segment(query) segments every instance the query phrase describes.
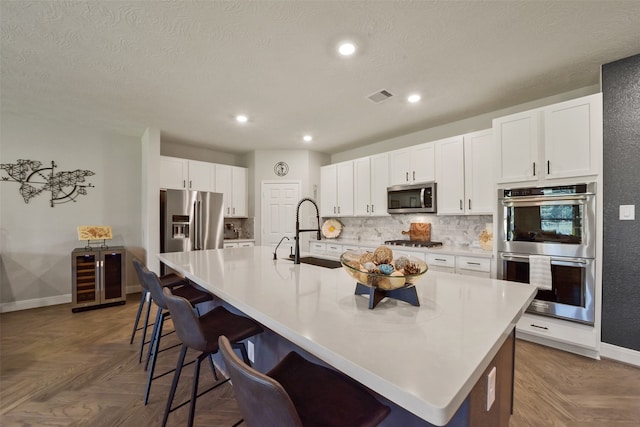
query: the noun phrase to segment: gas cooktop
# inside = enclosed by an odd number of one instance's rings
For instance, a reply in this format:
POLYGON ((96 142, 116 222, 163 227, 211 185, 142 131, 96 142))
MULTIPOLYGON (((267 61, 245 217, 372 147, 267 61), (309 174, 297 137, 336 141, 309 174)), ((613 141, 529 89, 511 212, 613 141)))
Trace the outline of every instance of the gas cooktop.
POLYGON ((427 247, 425 248, 434 247, 439 247, 443 244, 440 242, 423 241, 413 240, 399 239, 401 240, 390 240, 383 242, 387 245, 407 246, 412 247, 427 247))

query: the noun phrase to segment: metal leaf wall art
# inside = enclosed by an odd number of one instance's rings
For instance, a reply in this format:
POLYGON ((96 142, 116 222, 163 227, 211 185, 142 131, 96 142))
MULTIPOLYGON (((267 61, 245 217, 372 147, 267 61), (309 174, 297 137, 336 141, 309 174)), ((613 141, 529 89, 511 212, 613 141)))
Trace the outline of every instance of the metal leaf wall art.
POLYGON ((84 184, 86 177, 94 175, 93 171, 85 170, 63 171, 55 172, 56 165, 53 160, 50 167, 43 167, 41 162, 33 160, 19 160, 15 163, 0 164, 0 168, 6 176, 1 177, 1 182, 15 182, 20 184, 19 192, 27 205, 31 199, 45 191, 50 192, 50 206, 53 207, 58 204, 74 201, 81 195, 87 195, 87 188, 94 188, 91 183, 84 184))

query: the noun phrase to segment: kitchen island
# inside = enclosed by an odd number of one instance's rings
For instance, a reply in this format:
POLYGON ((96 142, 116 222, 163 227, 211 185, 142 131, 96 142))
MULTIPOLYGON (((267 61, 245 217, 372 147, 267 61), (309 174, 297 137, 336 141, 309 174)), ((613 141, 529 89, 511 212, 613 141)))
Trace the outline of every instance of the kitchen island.
MULTIPOLYGON (((469 424, 467 415, 460 413, 462 408, 468 408, 474 386, 486 384, 485 372, 499 352, 504 353, 505 343, 512 342, 515 324, 536 294, 536 288, 525 284, 428 271, 416 286, 421 306, 417 307, 391 299, 385 299, 373 309, 368 309, 368 297, 353 294, 356 283, 345 271, 303 264, 295 265, 288 259, 273 260, 273 248, 257 247, 159 254, 161 261, 272 331, 320 360, 355 379, 389 401, 412 414, 425 425, 469 424)), ((513 351, 506 348, 506 353, 513 364, 513 351)), ((261 351, 259 342, 255 348, 256 354, 261 351)))

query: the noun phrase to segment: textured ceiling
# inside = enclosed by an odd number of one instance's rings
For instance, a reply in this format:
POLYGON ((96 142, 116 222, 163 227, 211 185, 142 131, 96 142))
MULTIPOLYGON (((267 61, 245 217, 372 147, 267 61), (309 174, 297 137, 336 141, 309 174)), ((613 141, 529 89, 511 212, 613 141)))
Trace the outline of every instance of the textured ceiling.
POLYGON ((422 129, 598 83, 600 64, 640 53, 640 1, 446 1, 236 1, 0 1, 0 83, 2 112, 89 126, 139 137, 147 126, 161 129, 162 137, 236 154, 255 149, 282 149, 303 148, 332 153, 422 129), (360 47, 356 57, 338 58, 334 45, 343 38, 354 39, 360 47), (367 96, 383 88, 397 95, 379 104, 372 103, 367 96), (411 92, 422 92, 423 101, 411 106, 403 98, 411 92), (251 118, 243 127, 233 121, 234 114, 244 112, 251 118), (304 133, 314 134, 314 142, 307 146, 300 141, 304 133))

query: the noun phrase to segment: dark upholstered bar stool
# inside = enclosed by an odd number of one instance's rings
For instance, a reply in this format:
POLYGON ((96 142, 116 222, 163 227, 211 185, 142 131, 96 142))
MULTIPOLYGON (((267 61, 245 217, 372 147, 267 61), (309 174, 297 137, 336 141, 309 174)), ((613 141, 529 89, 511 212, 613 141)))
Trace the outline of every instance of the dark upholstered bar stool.
MULTIPOLYGON (((213 295, 208 292, 198 289, 191 285, 172 288, 163 288, 160 283, 157 275, 143 266, 142 271, 142 281, 150 293, 153 301, 158 307, 156 318, 148 351, 146 368, 150 360, 150 365, 144 399, 144 404, 147 405, 152 381, 173 371, 168 371, 154 377, 156 362, 158 354, 162 351, 160 345, 163 327, 165 319, 170 316, 162 289, 172 289, 173 293, 185 299, 192 311, 197 304, 213 300, 213 295)), ((213 370, 213 362, 211 364, 213 370)))
POLYGON ((355 381, 336 371, 310 362, 294 352, 289 353, 283 360, 265 375, 248 366, 233 353, 226 337, 222 336, 219 340, 220 351, 225 365, 226 371, 232 381, 235 395, 245 422, 249 427, 274 426, 285 427, 341 427, 376 426, 389 415, 390 409, 376 400, 369 391, 355 381))
MULTIPOLYGON (((142 285, 141 270, 142 263, 138 260, 134 259, 133 264, 142 288, 141 296, 130 340, 130 344, 133 344, 136 333, 141 330, 143 331, 142 346, 146 343, 146 335, 151 306, 151 302, 150 295, 147 289, 142 285), (145 308, 146 305, 144 326, 138 326, 142 312, 145 308), (149 300, 147 305, 147 299, 149 300)), ((188 280, 174 273, 170 273, 159 277, 160 282, 163 287, 167 286, 172 287, 184 285, 188 285, 188 280)), ((142 356, 142 350, 141 348, 140 357, 140 361, 142 356)))
POLYGON ((198 317, 187 300, 173 293, 171 289, 165 288, 164 292, 165 300, 171 314, 176 332, 183 344, 180 357, 177 363, 170 393, 165 410, 162 426, 166 425, 170 413, 190 402, 190 408, 188 426, 192 426, 194 422, 196 399, 200 396, 223 384, 228 380, 219 381, 207 390, 198 394, 198 387, 200 367, 202 361, 218 351, 218 339, 222 334, 229 338, 227 342, 231 341, 235 347, 240 349, 244 360, 248 365, 249 363, 245 346, 241 341, 258 334, 263 331, 262 327, 252 319, 232 313, 220 306, 198 317), (195 359, 195 369, 190 400, 182 403, 172 408, 174 398, 186 354, 189 348, 199 352, 195 359))

